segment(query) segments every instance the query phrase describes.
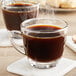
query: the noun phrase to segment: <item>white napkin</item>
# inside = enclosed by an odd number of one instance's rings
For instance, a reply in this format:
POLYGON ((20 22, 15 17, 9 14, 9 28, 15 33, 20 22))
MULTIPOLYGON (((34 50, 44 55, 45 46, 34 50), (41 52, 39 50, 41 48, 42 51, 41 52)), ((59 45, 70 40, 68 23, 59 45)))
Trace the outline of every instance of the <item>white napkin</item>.
POLYGON ((12 46, 10 42, 8 31, 5 29, 0 29, 0 46, 12 46))
MULTIPOLYGON (((0 47, 5 47, 12 46, 10 39, 10 35, 8 31, 5 29, 0 29, 0 47)), ((17 45, 22 46, 23 44, 23 40, 21 39, 14 39, 13 37, 13 40, 17 45)))
POLYGON ((76 44, 73 42, 72 37, 73 36, 67 36, 66 39, 66 45, 75 52, 76 52, 76 44))
POLYGON ((27 57, 23 58, 13 63, 7 67, 7 71, 9 72, 18 74, 22 76, 63 76, 64 75, 71 70, 76 67, 76 61, 64 58, 62 58, 56 67, 49 69, 37 69, 29 65, 29 64, 26 59, 26 58, 27 57))

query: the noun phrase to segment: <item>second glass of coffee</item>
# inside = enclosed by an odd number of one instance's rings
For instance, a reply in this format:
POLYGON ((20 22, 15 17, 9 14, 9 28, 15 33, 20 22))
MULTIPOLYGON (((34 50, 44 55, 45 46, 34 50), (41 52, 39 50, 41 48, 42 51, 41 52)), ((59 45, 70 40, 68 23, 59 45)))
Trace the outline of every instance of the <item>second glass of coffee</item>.
POLYGON ((15 30, 20 31, 20 26, 21 22, 23 22, 25 20, 32 18, 36 18, 38 14, 39 10, 39 4, 37 3, 33 3, 29 1, 27 2, 23 0, 18 0, 20 1, 16 0, 9 0, 11 1, 7 0, 3 0, 5 1, 2 1, 2 10, 3 14, 6 27, 9 31, 14 31, 15 30))

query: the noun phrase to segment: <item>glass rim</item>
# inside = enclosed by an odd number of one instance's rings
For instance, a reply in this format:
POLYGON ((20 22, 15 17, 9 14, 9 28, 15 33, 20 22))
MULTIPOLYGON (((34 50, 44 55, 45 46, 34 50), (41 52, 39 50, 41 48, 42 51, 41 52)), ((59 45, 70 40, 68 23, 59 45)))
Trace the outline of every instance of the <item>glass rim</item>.
MULTIPOLYGON (((68 29, 68 23, 66 21, 59 18, 34 18, 26 20, 21 23, 21 29, 24 28, 25 28, 26 31, 30 32, 43 33, 54 33, 62 31, 66 29, 67 27, 68 29), (65 22, 65 26, 62 28, 55 31, 51 31, 49 32, 45 31, 45 32, 37 30, 39 31, 36 30, 34 31, 35 30, 30 30, 24 27, 28 27, 24 24, 26 24, 31 21, 35 21, 33 20, 58 20, 63 22, 64 24, 65 22)), ((51 25, 51 24, 47 24, 47 23, 44 25, 51 25)), ((52 24, 52 26, 56 26, 58 25, 54 25, 52 24)), ((44 24, 40 24, 39 25, 43 25, 44 24)), ((32 23, 32 25, 28 25, 31 26, 33 25, 32 23)), ((35 24, 34 25, 37 25, 39 24, 35 24)))
MULTIPOLYGON (((26 8, 30 8, 35 7, 40 5, 40 3, 28 2, 24 2, 26 3, 17 3, 18 4, 33 4, 30 6, 24 7, 20 7, 19 5, 19 8, 26 8)), ((1 3, 2 8, 3 7, 12 8, 10 7, 14 8, 18 8, 18 7, 17 6, 13 7, 9 5, 12 5, 16 4, 16 3, 12 3, 7 5, 8 4, 5 5, 1 3)))

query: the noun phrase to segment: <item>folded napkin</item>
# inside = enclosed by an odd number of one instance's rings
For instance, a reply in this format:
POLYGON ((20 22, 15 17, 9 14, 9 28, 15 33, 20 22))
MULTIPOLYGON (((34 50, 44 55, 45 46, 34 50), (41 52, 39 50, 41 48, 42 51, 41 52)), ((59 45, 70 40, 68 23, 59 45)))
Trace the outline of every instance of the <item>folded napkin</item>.
MULTIPOLYGON (((5 47, 12 46, 10 39, 10 35, 9 32, 5 29, 0 29, 0 47, 5 47)), ((21 39, 14 39, 13 37, 13 41, 18 45, 22 46, 23 44, 23 40, 21 39)))
POLYGON ((3 46, 3 47, 8 46, 12 46, 10 42, 8 31, 5 29, 0 29, 0 47, 3 46))
POLYGON ((58 63, 56 67, 49 69, 38 69, 31 66, 29 64, 26 59, 26 57, 23 58, 11 64, 7 67, 7 71, 13 73, 23 76, 63 76, 64 75, 71 70, 76 67, 76 61, 64 58, 61 58, 60 62, 58 63))
POLYGON ((72 37, 73 36, 67 36, 66 39, 66 46, 67 46, 75 52, 76 52, 76 43, 73 42, 72 37))

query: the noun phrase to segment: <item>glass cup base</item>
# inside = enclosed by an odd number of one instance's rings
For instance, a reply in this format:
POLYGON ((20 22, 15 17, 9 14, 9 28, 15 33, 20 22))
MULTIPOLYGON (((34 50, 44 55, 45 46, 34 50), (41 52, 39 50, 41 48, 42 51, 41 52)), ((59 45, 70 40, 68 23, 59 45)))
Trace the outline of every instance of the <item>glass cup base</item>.
POLYGON ((45 63, 33 61, 34 60, 29 59, 29 62, 31 65, 32 66, 39 69, 49 69, 55 67, 56 67, 56 66, 58 62, 58 60, 57 60, 50 62, 46 63, 48 62, 45 63))

